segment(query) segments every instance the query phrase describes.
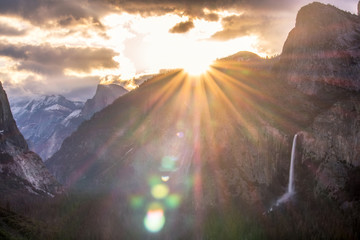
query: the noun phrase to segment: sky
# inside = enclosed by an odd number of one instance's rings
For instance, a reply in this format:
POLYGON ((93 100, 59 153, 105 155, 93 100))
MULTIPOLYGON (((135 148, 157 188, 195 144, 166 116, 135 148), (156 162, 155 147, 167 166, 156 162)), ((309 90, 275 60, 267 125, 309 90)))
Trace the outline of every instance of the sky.
MULTIPOLYGON (((128 89, 136 88, 136 82, 132 79, 156 73, 163 69, 179 68, 190 69, 195 66, 208 65, 214 60, 231 55, 239 51, 252 51, 263 57, 280 54, 288 33, 294 26, 297 11, 303 6, 313 1, 305 0, 126 0, 0 0, 0 79, 11 101, 15 102, 26 97, 41 95, 60 94, 74 100, 85 100, 93 96, 97 83, 109 83, 115 81, 128 89)), ((320 2, 332 5, 355 14, 357 10, 357 0, 321 0, 320 2)))

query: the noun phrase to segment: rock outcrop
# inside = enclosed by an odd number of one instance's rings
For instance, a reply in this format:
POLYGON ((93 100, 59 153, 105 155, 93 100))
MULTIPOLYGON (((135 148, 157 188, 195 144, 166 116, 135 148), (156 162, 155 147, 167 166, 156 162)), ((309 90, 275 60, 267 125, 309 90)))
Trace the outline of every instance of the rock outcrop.
POLYGON ((84 106, 82 109, 80 114, 83 118, 87 120, 91 118, 93 114, 101 110, 107 106, 114 102, 114 100, 128 92, 126 89, 119 85, 115 84, 107 84, 109 85, 98 84, 96 92, 93 98, 89 99, 86 101, 84 106))
POLYGON ((6 93, 5 92, 0 83, 0 165, 0 189, 1 195, 7 198, 11 198, 11 195, 19 193, 42 195, 53 195, 61 192, 62 188, 49 172, 38 155, 30 151, 24 138, 18 129, 12 115, 6 93))
POLYGON ((325 111, 317 116, 312 124, 306 131, 302 132, 302 152, 301 161, 315 180, 316 184, 314 190, 317 195, 322 194, 327 195, 341 203, 348 201, 354 201, 353 196, 349 196, 349 192, 353 192, 353 189, 349 189, 349 186, 355 187, 351 174, 359 169, 360 165, 360 108, 360 97, 357 95, 344 100, 336 102, 329 110, 325 111))
POLYGON ((280 59, 280 65, 287 82, 294 86, 303 93, 320 98, 326 98, 334 94, 335 87, 348 90, 360 91, 360 80, 358 77, 360 73, 360 21, 359 17, 338 9, 330 5, 325 5, 315 2, 304 7, 298 12, 295 28, 291 30, 285 43, 283 49, 280 59))
POLYGON ((353 192, 358 188, 359 182, 353 173, 358 172, 360 148, 358 142, 360 138, 359 131, 359 109, 360 101, 359 97, 360 83, 360 21, 359 17, 340 10, 332 6, 318 3, 312 3, 302 8, 297 15, 296 26, 290 33, 284 45, 282 53, 276 67, 279 78, 305 95, 304 102, 298 106, 306 106, 315 110, 305 124, 299 129, 301 145, 298 149, 299 153, 297 157, 300 162, 298 169, 301 173, 297 178, 297 183, 300 188, 306 188, 316 196, 327 196, 342 204, 359 200, 353 192), (310 186, 303 186, 310 182, 314 184, 310 186), (308 179, 302 182, 301 179, 308 179))

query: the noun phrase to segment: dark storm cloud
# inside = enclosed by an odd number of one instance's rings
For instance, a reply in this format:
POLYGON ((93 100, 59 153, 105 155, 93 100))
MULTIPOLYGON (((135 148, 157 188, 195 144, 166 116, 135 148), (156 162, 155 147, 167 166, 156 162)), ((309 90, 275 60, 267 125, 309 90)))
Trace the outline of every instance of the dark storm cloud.
POLYGON ((0 56, 6 56, 19 61, 18 70, 27 70, 38 73, 48 75, 52 75, 61 74, 64 69, 68 68, 76 71, 88 73, 93 69, 100 68, 114 68, 118 67, 118 63, 112 59, 117 55, 113 50, 104 48, 76 48, 58 47, 54 48, 49 45, 37 46, 25 45, 27 46, 19 46, 4 44, 0 44, 0 56))
POLYGON ((19 30, 10 26, 9 26, 5 24, 0 23, 0 36, 21 36, 25 35, 27 31, 25 30, 19 30))
POLYGON ((193 27, 194 29, 194 24, 192 20, 189 20, 189 21, 177 23, 174 27, 169 30, 170 33, 185 33, 192 29, 193 27))

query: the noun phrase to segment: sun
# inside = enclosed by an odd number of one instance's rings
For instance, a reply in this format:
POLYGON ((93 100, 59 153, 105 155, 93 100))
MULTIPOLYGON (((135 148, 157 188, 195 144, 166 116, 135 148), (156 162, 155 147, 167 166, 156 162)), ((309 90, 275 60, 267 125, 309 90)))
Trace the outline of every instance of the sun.
POLYGON ((198 76, 204 74, 208 71, 209 71, 212 63, 210 61, 206 61, 202 60, 203 61, 190 61, 183 65, 183 70, 189 75, 194 76, 198 76))

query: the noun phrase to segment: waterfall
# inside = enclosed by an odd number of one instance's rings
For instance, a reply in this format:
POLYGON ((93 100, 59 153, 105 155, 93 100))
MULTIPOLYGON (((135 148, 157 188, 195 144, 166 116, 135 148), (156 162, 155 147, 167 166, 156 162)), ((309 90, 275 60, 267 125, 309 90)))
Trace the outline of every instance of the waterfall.
POLYGON ((290 167, 289 172, 288 189, 286 193, 284 194, 277 200, 276 205, 277 206, 282 203, 288 201, 288 200, 294 193, 294 166, 295 154, 296 146, 297 134, 295 134, 293 140, 291 154, 290 167))
POLYGON ((291 155, 291 159, 289 173, 288 191, 288 193, 292 194, 294 191, 294 164, 295 154, 296 146, 297 134, 295 134, 293 139, 291 155))

